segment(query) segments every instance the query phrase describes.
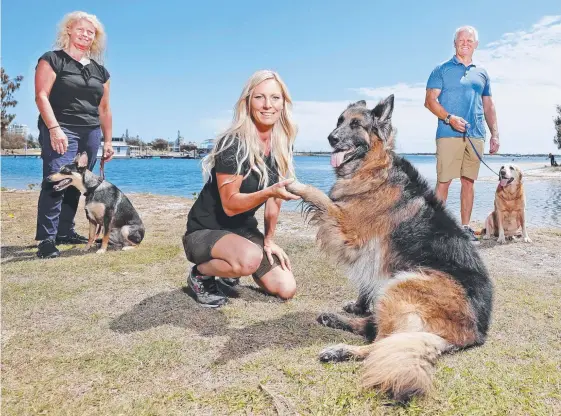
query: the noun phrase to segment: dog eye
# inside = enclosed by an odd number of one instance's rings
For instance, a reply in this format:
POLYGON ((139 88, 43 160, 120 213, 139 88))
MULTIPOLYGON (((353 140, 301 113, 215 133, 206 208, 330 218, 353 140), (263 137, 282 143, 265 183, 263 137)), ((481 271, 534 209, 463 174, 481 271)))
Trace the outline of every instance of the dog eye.
POLYGON ((339 126, 343 123, 344 119, 344 117, 343 116, 339 117, 339 118, 337 122, 337 126, 339 126))
POLYGON ((514 171, 514 166, 513 168, 511 165, 510 170, 514 171))
POLYGON ((356 119, 355 119, 351 121, 350 126, 352 128, 360 128, 361 126, 360 121, 356 119))

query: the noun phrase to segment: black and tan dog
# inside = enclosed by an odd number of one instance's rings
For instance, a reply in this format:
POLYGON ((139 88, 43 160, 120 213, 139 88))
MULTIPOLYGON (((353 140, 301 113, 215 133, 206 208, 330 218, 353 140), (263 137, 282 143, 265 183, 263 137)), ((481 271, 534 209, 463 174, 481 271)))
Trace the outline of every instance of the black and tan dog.
POLYGON ((87 169, 88 163, 87 155, 85 152, 76 156, 72 163, 63 166, 57 173, 51 175, 47 178, 50 182, 57 183, 52 187, 56 192, 73 185, 86 196, 85 212, 90 223, 89 232, 89 240, 84 250, 89 250, 103 227, 103 234, 101 248, 96 252, 104 253, 110 243, 125 250, 137 246, 144 239, 145 229, 140 217, 129 200, 116 186, 96 175, 87 169))
MULTIPOLYGON (((394 99, 391 95, 370 111, 363 100, 351 105, 342 114, 328 140, 333 149, 331 161, 338 178, 328 196, 314 187, 295 182, 287 187, 289 191, 302 197, 318 228, 317 239, 322 249, 336 261, 347 268, 349 277, 358 285, 360 299, 373 303, 373 312, 371 316, 350 318, 330 313, 321 314, 317 320, 325 326, 347 330, 365 336, 374 343, 364 346, 338 345, 324 349, 319 356, 321 361, 366 360, 362 383, 363 387, 378 387, 400 402, 424 393, 430 388, 436 359, 442 353, 485 343, 491 315, 493 288, 483 261, 458 224, 445 209, 428 185, 411 164, 393 152, 393 131, 391 120, 394 99)), ((357 304, 347 310, 365 312, 357 304)))

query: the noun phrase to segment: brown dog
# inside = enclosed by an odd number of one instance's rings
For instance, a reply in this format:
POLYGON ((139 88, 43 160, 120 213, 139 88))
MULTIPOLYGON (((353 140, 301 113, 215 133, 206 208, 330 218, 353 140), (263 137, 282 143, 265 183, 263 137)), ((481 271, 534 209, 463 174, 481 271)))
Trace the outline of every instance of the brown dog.
POLYGON ((365 360, 362 387, 378 388, 400 402, 425 393, 431 388, 436 358, 443 353, 483 344, 486 340, 492 309, 493 287, 483 261, 457 222, 448 212, 415 168, 405 159, 394 152, 394 131, 391 121, 395 98, 391 95, 370 110, 364 100, 352 104, 342 113, 328 139, 333 151, 330 159, 338 179, 328 195, 311 186, 295 181, 287 186, 287 190, 302 197, 307 211, 318 226, 317 239, 322 249, 338 264, 346 269, 349 277, 358 287, 360 301, 345 310, 362 313, 365 309, 357 304, 372 304, 372 314, 360 318, 328 313, 321 314, 317 320, 323 325, 364 335, 371 343, 360 346, 341 344, 325 348, 318 356, 321 361, 365 360))
POLYGON ((490 239, 492 235, 498 238, 497 242, 501 244, 506 243, 506 237, 510 238, 522 235, 523 241, 528 243, 532 242, 528 235, 526 228, 525 213, 526 200, 522 180, 523 175, 521 169, 517 166, 513 164, 507 164, 502 166, 499 172, 499 184, 496 191, 494 205, 494 211, 486 218, 484 239, 490 239))

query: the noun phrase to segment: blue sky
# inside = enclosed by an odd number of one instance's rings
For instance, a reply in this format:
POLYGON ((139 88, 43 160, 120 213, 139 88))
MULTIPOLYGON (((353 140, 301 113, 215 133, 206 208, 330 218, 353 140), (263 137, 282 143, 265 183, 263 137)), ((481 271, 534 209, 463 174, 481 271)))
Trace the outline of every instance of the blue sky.
POLYGON ((295 145, 297 150, 328 150, 327 135, 348 102, 366 98, 371 106, 385 94, 394 93, 397 99, 394 123, 398 129, 398 150, 408 152, 434 152, 435 119, 422 105, 426 79, 436 64, 453 56, 452 37, 457 26, 471 24, 479 30, 480 46, 475 56, 488 70, 493 82, 504 152, 552 152, 554 103, 561 103, 561 7, 559 1, 472 1, 452 7, 447 3, 410 1, 391 2, 295 1, 273 2, 239 1, 50 1, 4 0, 2 4, 2 64, 10 75, 24 75, 25 81, 15 97, 19 100, 16 122, 28 124, 35 133, 37 114, 33 93, 33 76, 37 58, 51 48, 59 21, 66 12, 83 10, 98 16, 108 32, 108 46, 105 63, 112 76, 112 104, 114 120, 114 136, 119 136, 128 128, 131 135, 138 135, 147 142, 158 137, 175 139, 178 129, 187 140, 200 142, 215 135, 229 123, 233 106, 247 78, 256 70, 266 68, 277 70, 287 84, 295 102, 294 116, 301 129, 295 145))

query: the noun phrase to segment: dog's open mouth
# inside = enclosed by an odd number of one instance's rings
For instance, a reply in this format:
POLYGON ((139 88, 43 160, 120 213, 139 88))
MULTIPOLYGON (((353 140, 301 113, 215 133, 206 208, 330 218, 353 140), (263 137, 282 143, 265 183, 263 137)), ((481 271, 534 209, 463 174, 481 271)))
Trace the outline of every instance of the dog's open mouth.
POLYGON ((334 151, 331 155, 331 165, 335 168, 339 167, 345 160, 345 156, 352 151, 352 149, 348 149, 346 150, 342 150, 334 151))
POLYGON ((507 186, 514 181, 514 177, 508 178, 500 177, 500 185, 501 187, 505 187, 507 186))
POLYGON ((62 180, 53 186, 53 188, 55 191, 59 191, 64 189, 70 185, 72 181, 72 179, 64 179, 62 180))

